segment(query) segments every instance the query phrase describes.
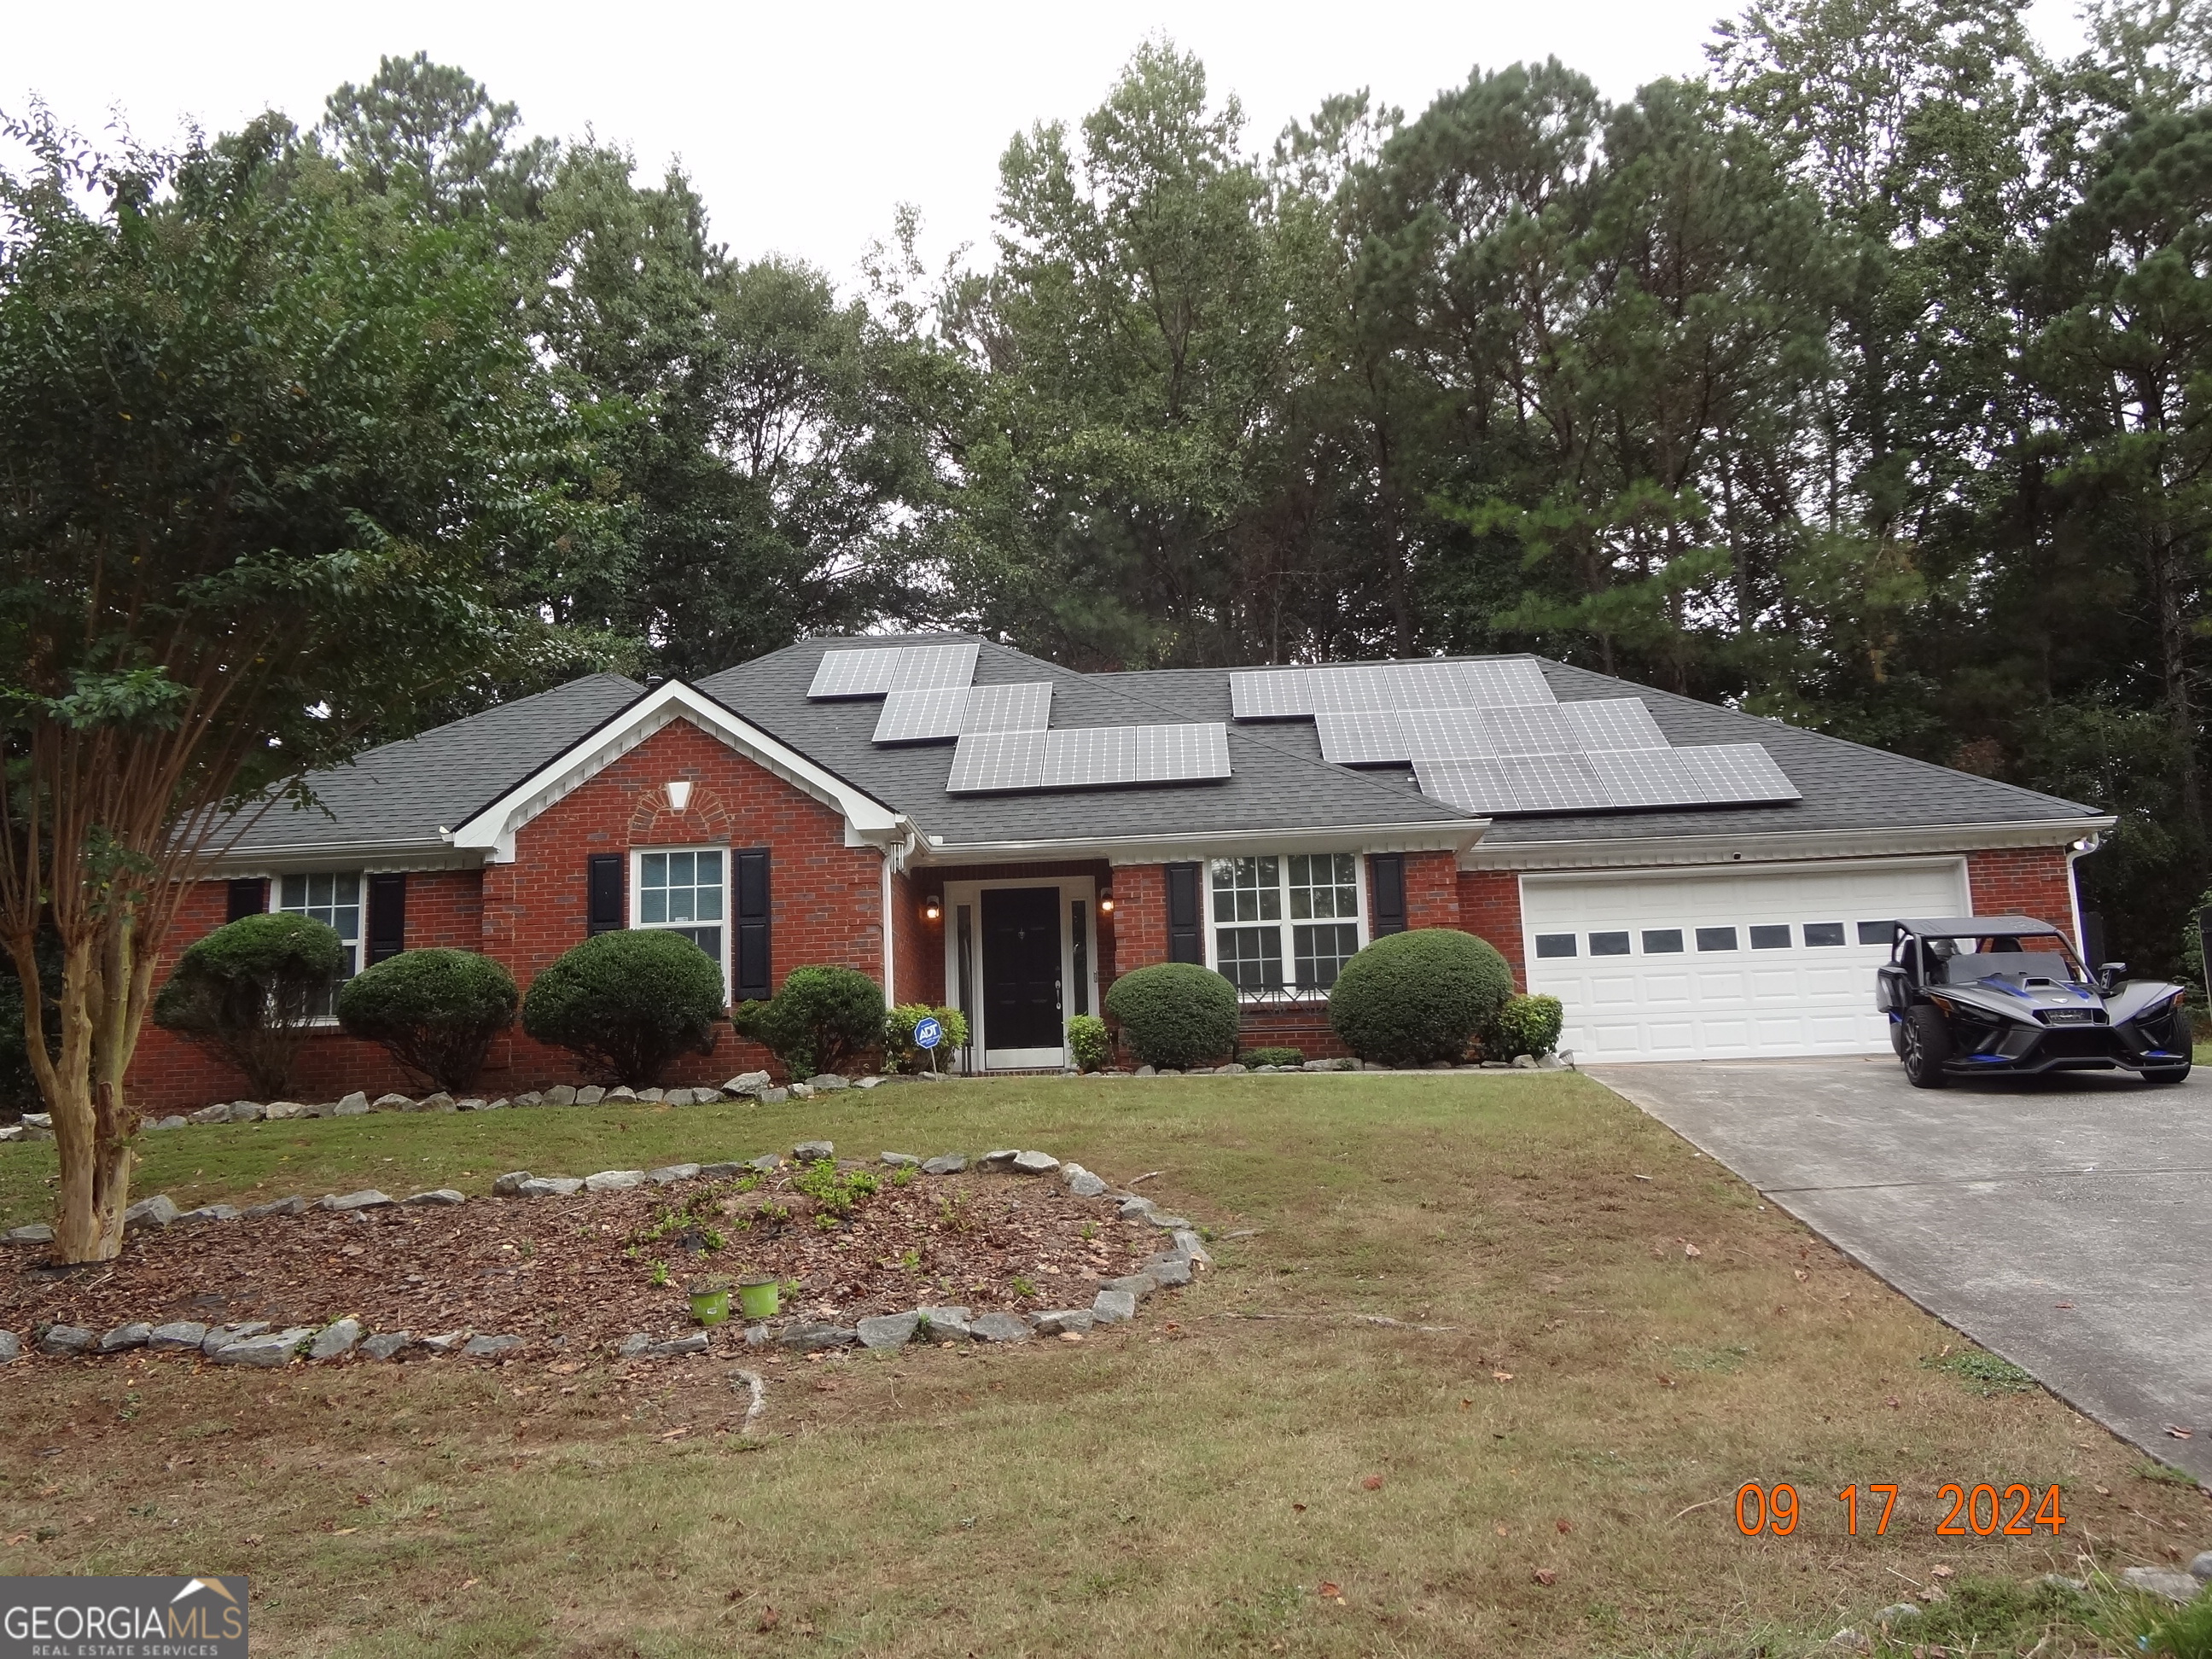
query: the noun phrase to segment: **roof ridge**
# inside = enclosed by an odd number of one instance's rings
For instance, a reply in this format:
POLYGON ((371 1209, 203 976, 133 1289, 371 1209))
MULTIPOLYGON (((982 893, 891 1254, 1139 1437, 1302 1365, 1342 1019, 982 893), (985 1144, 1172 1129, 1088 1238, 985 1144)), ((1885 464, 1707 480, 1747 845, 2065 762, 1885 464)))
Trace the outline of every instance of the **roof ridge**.
POLYGON ((594 679, 619 680, 635 692, 647 688, 612 670, 602 670, 579 676, 521 697, 494 703, 406 737, 359 751, 334 765, 351 765, 389 750, 397 749, 464 726, 494 714, 520 708, 533 702, 561 693, 594 679))

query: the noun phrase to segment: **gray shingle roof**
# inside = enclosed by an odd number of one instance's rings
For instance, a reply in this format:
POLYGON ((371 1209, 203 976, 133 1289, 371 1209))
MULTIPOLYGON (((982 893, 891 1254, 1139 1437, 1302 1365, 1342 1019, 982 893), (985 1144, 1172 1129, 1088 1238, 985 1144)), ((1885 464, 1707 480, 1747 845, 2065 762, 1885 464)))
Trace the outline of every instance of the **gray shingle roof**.
POLYGON ((314 774, 309 781, 320 808, 276 805, 262 814, 234 843, 239 853, 304 845, 441 845, 441 829, 455 827, 547 762, 582 739, 641 695, 646 688, 621 675, 605 673, 588 676, 433 729, 415 738, 363 752, 351 764, 314 774))

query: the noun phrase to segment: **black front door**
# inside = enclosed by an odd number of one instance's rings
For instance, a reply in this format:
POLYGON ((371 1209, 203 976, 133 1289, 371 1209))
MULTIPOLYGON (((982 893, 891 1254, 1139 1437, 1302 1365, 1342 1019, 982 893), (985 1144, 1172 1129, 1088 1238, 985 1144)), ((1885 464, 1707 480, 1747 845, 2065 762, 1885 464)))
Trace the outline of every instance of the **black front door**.
POLYGON ((1063 1045, 1060 893, 1057 888, 986 890, 981 897, 985 1021, 984 1040, 989 1050, 1060 1048, 1063 1045))

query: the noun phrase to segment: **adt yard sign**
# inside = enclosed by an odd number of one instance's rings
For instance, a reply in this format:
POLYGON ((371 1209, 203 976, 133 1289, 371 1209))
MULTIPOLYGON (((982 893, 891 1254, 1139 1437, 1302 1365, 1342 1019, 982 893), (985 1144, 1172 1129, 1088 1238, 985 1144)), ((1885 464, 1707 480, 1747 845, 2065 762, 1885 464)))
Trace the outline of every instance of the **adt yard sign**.
POLYGON ((917 1022, 914 1030, 913 1040, 916 1047, 927 1050, 933 1050, 940 1044, 943 1037, 943 1029, 940 1022, 934 1017, 925 1017, 917 1022))

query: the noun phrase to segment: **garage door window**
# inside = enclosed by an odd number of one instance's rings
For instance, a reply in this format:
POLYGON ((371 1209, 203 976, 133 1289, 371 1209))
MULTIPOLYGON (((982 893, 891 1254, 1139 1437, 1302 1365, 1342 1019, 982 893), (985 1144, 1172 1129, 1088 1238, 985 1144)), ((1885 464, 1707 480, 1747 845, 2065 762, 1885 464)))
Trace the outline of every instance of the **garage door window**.
POLYGON ((1748 928, 1751 949, 1757 950, 1789 948, 1791 943, 1790 928, 1786 925, 1753 925, 1748 928))
POLYGON ((1664 954, 1679 953, 1684 951, 1684 934, 1680 929, 1644 930, 1642 935, 1643 948, 1644 954, 1664 954))
POLYGON ((1626 932, 1592 933, 1589 936, 1589 952, 1594 957, 1608 956, 1625 956, 1631 953, 1631 935, 1626 932))
POLYGON ((1702 927, 1695 930, 1697 947, 1699 951, 1733 951, 1738 948, 1737 930, 1732 927, 1702 927))
POLYGON ((1808 947, 1841 947, 1846 943, 1844 925, 1841 922, 1805 923, 1803 930, 1805 945, 1808 947))
POLYGON ((1895 923, 1892 921, 1861 921, 1856 924, 1857 942, 1863 945, 1887 945, 1892 943, 1895 923))
POLYGON ((1536 953, 1539 957, 1571 957, 1577 955, 1577 935, 1571 933, 1538 934, 1535 940, 1536 953))

